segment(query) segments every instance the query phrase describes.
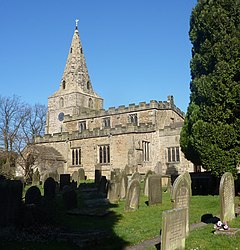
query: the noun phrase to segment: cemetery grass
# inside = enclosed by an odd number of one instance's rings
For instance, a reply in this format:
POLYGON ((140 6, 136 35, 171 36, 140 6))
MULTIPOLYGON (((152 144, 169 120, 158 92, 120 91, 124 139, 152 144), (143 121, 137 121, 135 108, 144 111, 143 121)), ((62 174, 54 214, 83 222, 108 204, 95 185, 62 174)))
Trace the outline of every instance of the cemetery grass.
MULTIPOLYGON (((57 195, 56 200, 57 206, 55 220, 56 225, 64 228, 70 231, 77 232, 96 230, 108 232, 109 237, 98 244, 97 249, 122 249, 126 246, 134 245, 140 243, 145 240, 159 236, 162 225, 162 211, 171 209, 172 205, 170 199, 170 193, 164 192, 162 196, 162 204, 147 206, 147 198, 141 192, 139 210, 125 213, 124 208, 125 202, 121 201, 117 204, 112 204, 99 207, 99 210, 104 209, 108 210, 109 214, 101 217, 85 216, 77 216, 67 215, 63 203, 61 195, 57 195)), ((186 241, 186 249, 223 249, 228 245, 228 249, 237 249, 239 244, 240 236, 234 237, 226 237, 213 234, 213 223, 190 232, 190 234, 186 241), (234 248, 229 248, 230 246, 234 248)), ((192 196, 190 204, 190 224, 196 223, 201 221, 201 216, 205 214, 211 214, 215 216, 219 215, 219 196, 192 196)), ((57 242, 34 242, 22 243, 9 241, 0 243, 0 249, 13 249, 40 250, 65 249, 72 250, 79 249, 73 244, 66 242, 61 243, 57 242)), ((84 208, 84 201, 78 192, 78 207, 84 208)), ((240 221, 238 217, 229 226, 240 228, 240 221)), ((156 249, 154 246, 146 249, 156 249)))

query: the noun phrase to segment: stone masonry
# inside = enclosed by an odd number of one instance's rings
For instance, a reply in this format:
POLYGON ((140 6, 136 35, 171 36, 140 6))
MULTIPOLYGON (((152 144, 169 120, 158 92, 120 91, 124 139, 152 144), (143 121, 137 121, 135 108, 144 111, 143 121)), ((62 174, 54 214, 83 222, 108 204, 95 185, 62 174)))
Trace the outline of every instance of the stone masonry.
POLYGON ((184 115, 179 108, 176 107, 172 96, 168 97, 167 101, 157 101, 153 100, 148 103, 142 102, 138 104, 131 104, 127 106, 111 107, 107 110, 103 109, 103 99, 94 92, 88 72, 78 31, 76 26, 62 79, 58 91, 48 98, 48 114, 45 135, 41 138, 36 138, 35 143, 40 146, 51 147, 57 150, 65 160, 64 165, 64 173, 72 173, 82 167, 84 168, 87 178, 94 178, 95 169, 96 167, 102 171, 102 175, 106 175, 108 179, 111 171, 115 168, 124 169, 126 165, 132 167, 141 173, 145 173, 149 170, 153 170, 158 161, 162 164, 162 174, 181 173, 187 170, 193 172, 193 166, 190 162, 186 160, 181 152, 179 141, 181 128, 184 120, 184 115))

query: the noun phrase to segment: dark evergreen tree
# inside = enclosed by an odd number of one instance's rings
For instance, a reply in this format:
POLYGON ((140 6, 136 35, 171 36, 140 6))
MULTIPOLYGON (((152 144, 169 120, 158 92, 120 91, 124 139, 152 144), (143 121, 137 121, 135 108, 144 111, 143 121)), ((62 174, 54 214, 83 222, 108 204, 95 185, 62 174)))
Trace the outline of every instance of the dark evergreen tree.
POLYGON ((198 0, 197 6, 193 9, 190 21, 190 30, 189 35, 193 46, 192 50, 191 71, 192 79, 190 85, 191 94, 190 101, 181 135, 180 143, 182 150, 186 157, 196 165, 202 165, 204 169, 212 171, 216 176, 220 176, 227 171, 236 174, 236 169, 240 164, 240 0, 198 0))

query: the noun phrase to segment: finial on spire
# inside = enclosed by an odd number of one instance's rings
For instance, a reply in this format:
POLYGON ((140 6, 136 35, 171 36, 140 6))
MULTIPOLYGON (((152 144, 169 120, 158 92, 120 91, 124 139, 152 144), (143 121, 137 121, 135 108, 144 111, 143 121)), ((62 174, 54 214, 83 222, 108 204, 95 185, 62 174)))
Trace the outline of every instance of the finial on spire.
POLYGON ((78 24, 79 20, 77 19, 75 20, 76 24, 76 29, 78 29, 78 24))

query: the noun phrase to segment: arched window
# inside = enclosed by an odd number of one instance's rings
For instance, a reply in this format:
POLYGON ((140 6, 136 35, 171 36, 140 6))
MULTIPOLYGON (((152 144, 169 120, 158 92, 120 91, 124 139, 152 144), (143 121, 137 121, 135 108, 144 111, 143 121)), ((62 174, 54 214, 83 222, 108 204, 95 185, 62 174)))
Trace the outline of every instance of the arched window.
POLYGON ((60 108, 64 107, 64 100, 62 96, 60 99, 60 108))
POLYGON ((89 99, 89 103, 88 104, 89 108, 93 108, 93 101, 90 97, 89 99))
POLYGON ((64 79, 62 83, 62 88, 65 89, 66 85, 66 83, 64 79))
POLYGON ((90 84, 88 80, 87 84, 87 88, 89 91, 90 87, 90 84))

